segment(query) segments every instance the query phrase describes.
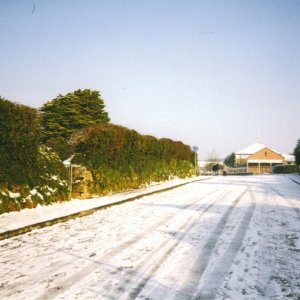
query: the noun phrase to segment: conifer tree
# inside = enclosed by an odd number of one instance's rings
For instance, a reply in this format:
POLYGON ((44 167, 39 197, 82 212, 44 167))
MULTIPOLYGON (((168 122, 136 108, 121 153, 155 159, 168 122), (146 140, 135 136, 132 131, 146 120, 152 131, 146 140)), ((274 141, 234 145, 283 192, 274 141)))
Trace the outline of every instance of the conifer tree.
POLYGON ((224 163, 229 167, 234 167, 235 165, 235 153, 232 153, 230 154, 225 158, 224 163))
POLYGON ((295 148, 294 147, 294 151, 293 153, 295 156, 295 161, 298 166, 300 165, 300 139, 299 139, 295 148))
POLYGON ((43 133, 42 141, 47 145, 51 147, 59 153, 62 158, 66 158, 69 154, 66 148, 66 142, 70 135, 79 129, 91 124, 104 123, 108 123, 110 120, 106 111, 103 99, 101 97, 99 92, 88 89, 80 90, 80 89, 65 95, 58 95, 55 99, 51 100, 44 104, 40 110, 41 114, 43 133))

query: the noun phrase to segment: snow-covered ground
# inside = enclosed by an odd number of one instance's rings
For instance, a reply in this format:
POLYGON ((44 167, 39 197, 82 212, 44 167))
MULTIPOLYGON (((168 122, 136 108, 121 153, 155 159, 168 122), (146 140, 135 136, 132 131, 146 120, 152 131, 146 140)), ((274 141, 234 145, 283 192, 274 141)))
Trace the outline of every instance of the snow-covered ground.
MULTIPOLYGON (((195 182, 163 193, 145 197, 139 200, 97 212, 91 215, 34 231, 20 236, 0 241, 0 299, 181 299, 300 299, 300 185, 285 176, 262 175, 242 177, 216 177, 210 180, 195 182)), ((295 176, 294 180, 299 181, 299 176, 295 176)))
POLYGON ((30 225, 66 216, 83 211, 103 206, 112 203, 116 203, 126 199, 153 192, 179 185, 194 181, 209 179, 211 177, 205 176, 201 176, 197 177, 194 177, 183 179, 176 178, 167 182, 154 183, 144 188, 129 191, 105 196, 82 200, 78 199, 73 199, 69 201, 58 203, 54 203, 48 206, 43 206, 39 205, 36 209, 24 209, 20 211, 6 213, 0 215, 0 233, 18 229, 30 225))

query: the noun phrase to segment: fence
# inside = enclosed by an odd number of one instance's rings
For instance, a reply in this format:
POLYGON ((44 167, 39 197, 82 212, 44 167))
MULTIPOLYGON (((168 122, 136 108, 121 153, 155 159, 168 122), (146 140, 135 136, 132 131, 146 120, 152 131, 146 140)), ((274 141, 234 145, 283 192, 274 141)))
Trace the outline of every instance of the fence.
POLYGON ((247 171, 247 167, 235 167, 237 168, 232 167, 228 167, 226 171, 226 172, 228 175, 241 174, 245 174, 249 173, 247 171))

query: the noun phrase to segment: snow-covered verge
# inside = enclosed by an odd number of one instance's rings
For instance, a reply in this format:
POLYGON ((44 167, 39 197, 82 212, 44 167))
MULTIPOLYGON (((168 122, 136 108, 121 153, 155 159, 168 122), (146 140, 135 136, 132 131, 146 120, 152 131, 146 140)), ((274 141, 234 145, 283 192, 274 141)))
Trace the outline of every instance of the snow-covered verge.
POLYGON ((33 208, 39 205, 44 204, 49 204, 53 201, 57 201, 57 199, 66 200, 67 193, 68 189, 68 184, 66 180, 62 180, 57 176, 52 175, 47 181, 48 185, 36 186, 30 190, 29 186, 17 187, 21 192, 13 192, 6 188, 0 189, 0 207, 3 207, 0 211, 19 211, 23 208, 33 208))
POLYGON ((83 200, 77 199, 71 199, 70 201, 53 203, 47 206, 38 205, 35 209, 24 209, 20 211, 11 212, 0 215, 0 233, 13 230, 34 224, 70 215, 78 212, 121 201, 125 199, 163 189, 196 180, 202 180, 210 178, 206 176, 201 176, 197 177, 193 177, 184 179, 176 178, 172 180, 164 182, 151 184, 147 187, 130 191, 98 197, 83 200))
POLYGON ((24 235, 0 241, 0 298, 5 299, 176 299, 232 299, 236 300, 263 299, 289 299, 298 300, 300 296, 300 231, 300 186, 285 176, 262 175, 245 177, 215 177, 209 180, 199 181, 165 192, 145 197, 139 200, 105 210, 99 211, 92 215, 30 232, 24 235))

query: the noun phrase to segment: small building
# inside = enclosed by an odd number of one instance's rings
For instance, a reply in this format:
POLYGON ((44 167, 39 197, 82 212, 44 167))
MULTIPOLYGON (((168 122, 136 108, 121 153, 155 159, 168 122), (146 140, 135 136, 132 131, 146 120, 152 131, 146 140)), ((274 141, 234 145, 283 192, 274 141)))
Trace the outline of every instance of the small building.
POLYGON ((265 145, 259 143, 255 143, 241 150, 235 152, 235 161, 237 166, 246 166, 247 164, 247 160, 249 156, 266 147, 265 145))
POLYGON ((273 171, 273 167, 277 165, 282 165, 290 163, 292 159, 291 155, 286 155, 272 149, 264 145, 259 143, 255 143, 235 153, 236 157, 236 165, 239 167, 246 167, 247 173, 256 173, 254 174, 263 173, 268 173, 273 171))
POLYGON ((283 165, 285 162, 284 156, 279 153, 274 151, 268 147, 264 147, 264 148, 251 155, 247 158, 247 172, 254 173, 268 173, 272 172, 274 166, 279 165, 283 165))

